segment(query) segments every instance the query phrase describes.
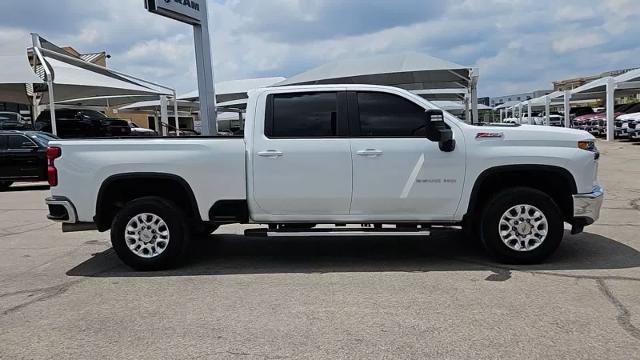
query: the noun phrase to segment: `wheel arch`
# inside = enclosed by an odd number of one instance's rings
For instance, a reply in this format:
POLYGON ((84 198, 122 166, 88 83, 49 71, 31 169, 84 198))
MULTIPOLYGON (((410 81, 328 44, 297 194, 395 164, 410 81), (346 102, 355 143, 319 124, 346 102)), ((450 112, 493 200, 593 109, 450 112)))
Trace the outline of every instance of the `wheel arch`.
POLYGON ((542 191, 552 196, 560 198, 559 204, 567 220, 572 214, 572 195, 577 193, 577 185, 574 177, 569 170, 559 166, 535 164, 517 164, 515 165, 504 165, 492 167, 484 170, 480 174, 476 179, 472 188, 467 208, 465 213, 465 217, 473 216, 474 212, 482 208, 484 201, 491 195, 502 189, 514 186, 528 186, 542 191))
POLYGON ((189 217, 198 222, 202 222, 196 198, 191 187, 185 179, 180 176, 174 174, 155 172, 132 172, 112 175, 106 178, 102 183, 97 194, 94 220, 99 231, 105 231, 109 229, 116 211, 114 209, 117 205, 118 201, 125 202, 141 197, 153 195, 163 197, 176 202, 189 217), (119 197, 113 191, 126 189, 129 192, 121 192, 119 197), (158 192, 163 189, 168 189, 173 191, 163 194, 158 192), (152 184, 148 188, 142 185, 147 185, 152 184), (127 186, 133 186, 129 189, 127 186))

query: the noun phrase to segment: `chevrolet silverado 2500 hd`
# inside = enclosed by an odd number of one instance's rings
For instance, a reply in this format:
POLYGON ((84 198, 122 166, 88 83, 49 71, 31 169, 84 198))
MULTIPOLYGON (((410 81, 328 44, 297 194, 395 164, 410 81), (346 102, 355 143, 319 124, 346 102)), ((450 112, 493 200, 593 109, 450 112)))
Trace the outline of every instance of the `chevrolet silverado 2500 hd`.
POLYGON ((114 249, 126 264, 141 270, 166 268, 175 265, 185 253, 191 234, 210 232, 223 223, 269 224, 266 235, 319 235, 333 230, 353 234, 418 234, 433 225, 463 226, 469 235, 479 239, 490 254, 502 261, 516 263, 541 262, 557 248, 564 234, 564 223, 570 224, 575 234, 598 218, 604 190, 596 182, 598 156, 593 136, 580 130, 525 125, 471 126, 440 110, 426 100, 399 88, 363 85, 318 85, 256 89, 249 92, 244 137, 208 137, 63 140, 50 142, 48 172, 52 196, 46 199, 50 219, 63 222, 63 231, 90 229, 109 230, 114 249), (351 227, 313 228, 317 224, 373 224, 350 233, 351 227))

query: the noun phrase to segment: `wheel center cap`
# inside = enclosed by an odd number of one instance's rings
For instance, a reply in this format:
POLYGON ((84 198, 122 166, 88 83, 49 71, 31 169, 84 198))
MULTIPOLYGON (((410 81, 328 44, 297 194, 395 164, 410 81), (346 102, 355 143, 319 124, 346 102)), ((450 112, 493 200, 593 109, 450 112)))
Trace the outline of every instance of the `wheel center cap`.
POLYGON ((151 241, 153 236, 150 231, 146 230, 143 230, 140 235, 140 237, 142 240, 142 241, 146 243, 147 242, 151 241))
POLYGON ((531 231, 532 226, 530 224, 526 223, 521 223, 517 225, 517 229, 518 233, 522 235, 526 235, 530 233, 531 231))

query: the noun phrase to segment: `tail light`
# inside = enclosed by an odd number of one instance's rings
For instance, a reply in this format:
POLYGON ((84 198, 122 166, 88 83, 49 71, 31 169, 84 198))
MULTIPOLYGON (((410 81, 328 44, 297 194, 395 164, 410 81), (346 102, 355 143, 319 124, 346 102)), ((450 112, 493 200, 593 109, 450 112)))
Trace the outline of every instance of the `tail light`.
POLYGON ((47 158, 47 176, 48 182, 50 186, 56 186, 58 183, 57 169, 55 168, 54 159, 61 157, 61 148, 57 147, 49 147, 46 152, 47 158))

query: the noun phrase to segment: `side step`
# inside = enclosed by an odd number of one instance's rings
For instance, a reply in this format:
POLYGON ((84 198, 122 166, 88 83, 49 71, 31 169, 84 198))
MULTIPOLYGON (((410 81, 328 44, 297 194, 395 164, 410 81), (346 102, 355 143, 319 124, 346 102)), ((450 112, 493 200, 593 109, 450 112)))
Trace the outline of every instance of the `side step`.
POLYGON ((297 237, 348 236, 426 236, 430 235, 429 229, 387 228, 315 228, 302 230, 296 229, 274 229, 260 228, 258 229, 248 229, 244 231, 245 236, 281 237, 297 237))

